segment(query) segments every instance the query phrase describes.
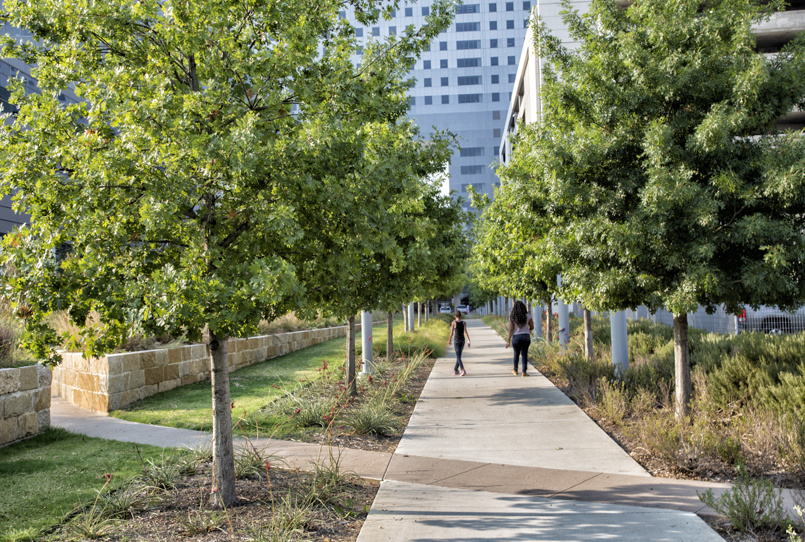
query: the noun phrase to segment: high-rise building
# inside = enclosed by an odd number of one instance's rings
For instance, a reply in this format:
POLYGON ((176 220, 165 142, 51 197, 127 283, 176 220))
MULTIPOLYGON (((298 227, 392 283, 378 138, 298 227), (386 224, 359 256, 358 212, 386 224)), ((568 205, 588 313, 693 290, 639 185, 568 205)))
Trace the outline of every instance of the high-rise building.
MULTIPOLYGON (((411 107, 409 114, 426 133, 434 126, 440 129, 448 129, 457 135, 460 148, 454 155, 449 168, 450 177, 449 188, 465 198, 465 206, 469 207, 466 191, 470 185, 478 192, 492 195, 498 182, 494 169, 507 110, 527 29, 531 0, 470 2, 457 6, 455 18, 449 29, 438 36, 416 64, 412 74, 417 83, 409 92, 411 107)), ((404 6, 390 19, 369 27, 358 27, 358 38, 381 39, 400 31, 411 24, 421 25, 430 11, 429 0, 421 0, 415 4, 404 6)), ((360 64, 361 56, 355 55, 354 61, 360 64)))

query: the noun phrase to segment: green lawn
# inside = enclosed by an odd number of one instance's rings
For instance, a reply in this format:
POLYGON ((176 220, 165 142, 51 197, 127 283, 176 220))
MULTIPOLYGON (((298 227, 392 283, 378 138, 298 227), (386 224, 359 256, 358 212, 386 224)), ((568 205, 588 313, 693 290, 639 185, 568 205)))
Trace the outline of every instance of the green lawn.
MULTIPOLYGON (((277 398, 319 377, 321 369, 325 363, 328 371, 340 370, 345 360, 345 337, 329 341, 238 370, 230 375, 230 387, 231 399, 234 404, 233 419, 235 433, 242 433, 236 422, 241 417, 252 421, 258 411, 277 398)), ((212 431, 211 394, 209 381, 204 381, 152 396, 132 405, 125 410, 114 411, 109 415, 130 421, 207 431, 212 431)), ((373 326, 373 335, 375 342, 385 342, 386 325, 373 326)), ((355 339, 360 352, 360 334, 355 339)), ((254 435, 254 431, 248 430, 249 435, 254 435)))
MULTIPOLYGON (((132 444, 76 435, 60 429, 52 429, 46 433, 22 442, 0 449, 0 519, 0 539, 8 540, 14 530, 46 531, 56 524, 79 503, 90 505, 106 482, 105 473, 114 474, 113 484, 132 477, 141 471, 141 464, 132 444)), ((138 446, 144 458, 157 458, 167 452, 160 448, 145 446, 138 446)))

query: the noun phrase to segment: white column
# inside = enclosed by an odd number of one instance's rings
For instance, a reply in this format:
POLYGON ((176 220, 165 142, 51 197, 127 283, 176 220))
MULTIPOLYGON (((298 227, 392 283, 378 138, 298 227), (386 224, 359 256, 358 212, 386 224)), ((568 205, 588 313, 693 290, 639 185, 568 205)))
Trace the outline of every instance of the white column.
POLYGON ((625 311, 610 311, 611 342, 612 346, 612 360, 613 364, 616 368, 620 365, 621 374, 625 373, 629 367, 628 339, 627 332, 627 320, 625 311))
POLYGON ((361 324, 362 346, 362 362, 361 375, 371 375, 375 374, 373 366, 373 352, 372 329, 372 315, 371 311, 361 311, 361 324))
MULTIPOLYGON (((568 346, 570 334, 569 315, 568 307, 562 300, 557 297, 557 302, 558 324, 559 329, 558 336, 560 347, 564 350, 568 346)), ((562 284, 561 275, 557 275, 557 284, 560 288, 562 284)))
POLYGON ((537 303, 532 301, 531 308, 532 319, 534 323, 533 339, 538 339, 542 337, 542 306, 537 303))
POLYGON ((414 303, 412 302, 408 304, 409 326, 409 331, 414 331, 415 327, 414 320, 414 303))

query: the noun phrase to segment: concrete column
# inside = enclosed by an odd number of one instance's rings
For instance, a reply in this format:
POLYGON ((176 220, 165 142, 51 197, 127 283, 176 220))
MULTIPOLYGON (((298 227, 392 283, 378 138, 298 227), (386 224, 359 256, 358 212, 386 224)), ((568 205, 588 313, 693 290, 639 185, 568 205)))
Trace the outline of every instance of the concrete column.
POLYGON ((533 339, 540 339, 542 336, 542 306, 536 302, 532 302, 531 307, 531 313, 534 324, 533 339))
POLYGON ((371 375, 375 374, 373 366, 373 352, 372 329, 372 315, 371 311, 361 311, 361 318, 362 352, 362 362, 361 375, 371 375))
POLYGON ((627 321, 625 311, 610 311, 611 342, 612 346, 612 358, 613 364, 616 368, 620 365, 622 374, 628 370, 629 366, 628 341, 627 330, 627 321))
MULTIPOLYGON (((569 342, 570 331, 568 306, 562 300, 557 297, 557 302, 558 324, 559 329, 558 336, 560 347, 565 350, 569 342)), ((557 284, 560 288, 562 284, 561 275, 557 275, 557 284)))
POLYGON ((409 331, 414 331, 415 327, 414 320, 414 304, 412 301, 408 306, 409 327, 410 327, 409 331))

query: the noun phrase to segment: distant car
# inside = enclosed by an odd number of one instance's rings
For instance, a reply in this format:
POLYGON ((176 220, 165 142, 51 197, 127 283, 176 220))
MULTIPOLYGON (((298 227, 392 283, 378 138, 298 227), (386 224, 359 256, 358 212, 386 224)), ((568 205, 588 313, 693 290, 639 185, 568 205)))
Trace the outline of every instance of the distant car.
POLYGON ((465 305, 467 306, 459 306, 458 309, 461 312, 465 314, 467 314, 470 312, 469 305, 465 305))
POLYGON ((440 314, 450 314, 452 313, 452 309, 450 307, 446 306, 442 306, 439 310, 440 314))
POLYGON ((805 307, 800 308, 794 312, 784 312, 776 307, 760 306, 757 310, 747 307, 738 315, 738 326, 739 332, 756 331, 778 335, 805 331, 805 307))

